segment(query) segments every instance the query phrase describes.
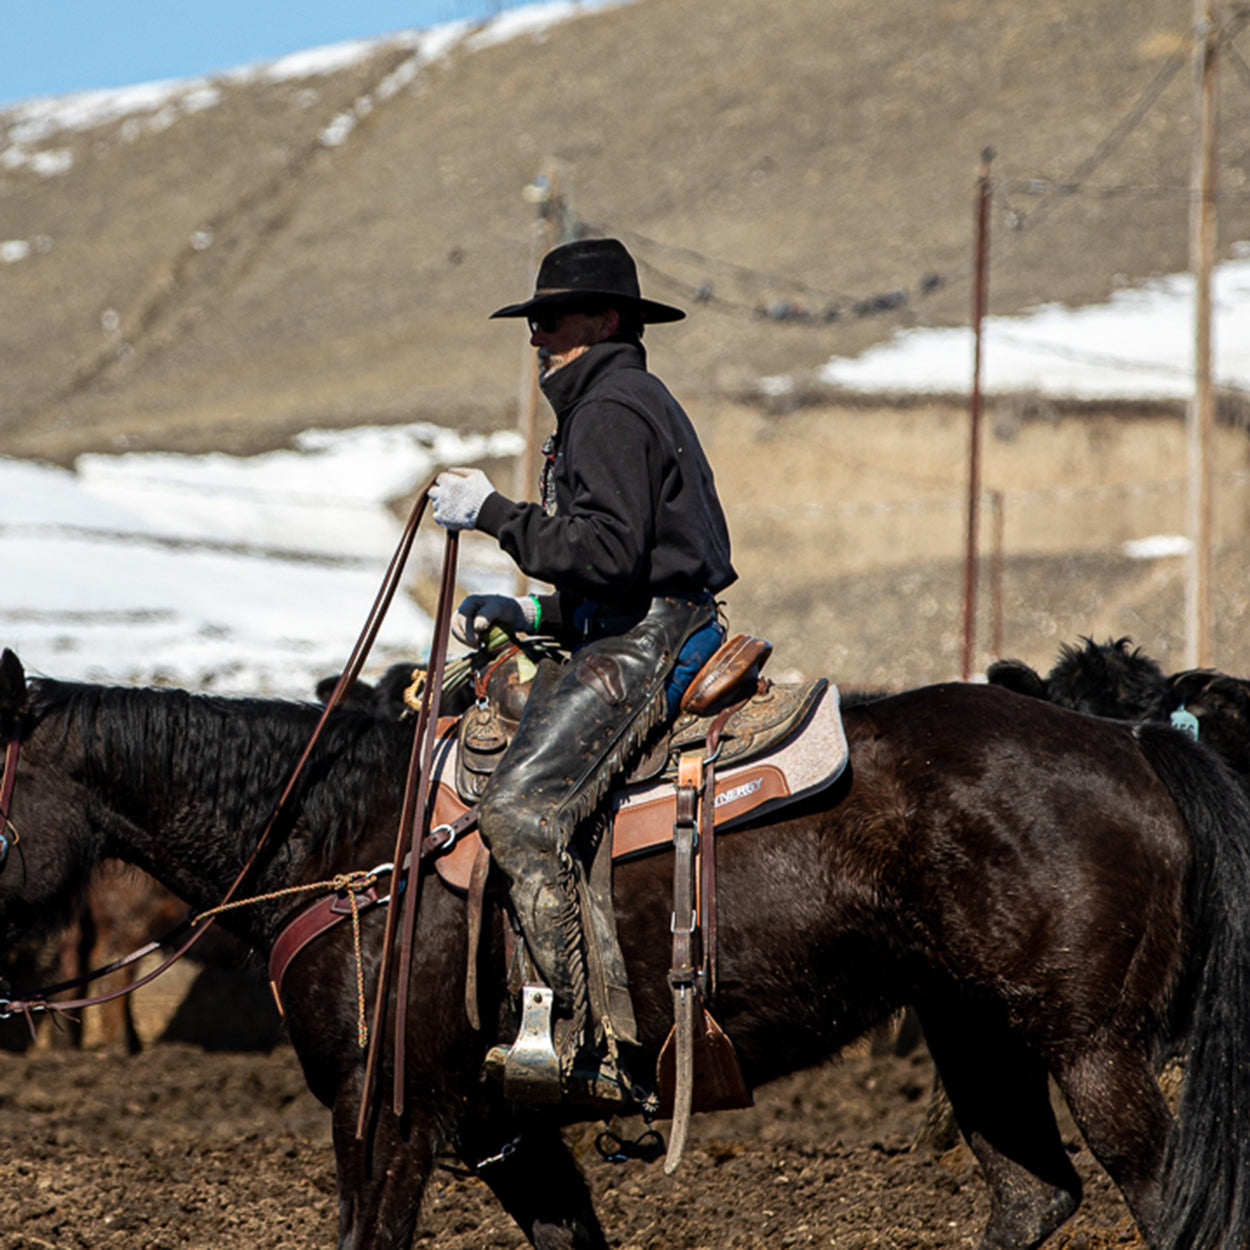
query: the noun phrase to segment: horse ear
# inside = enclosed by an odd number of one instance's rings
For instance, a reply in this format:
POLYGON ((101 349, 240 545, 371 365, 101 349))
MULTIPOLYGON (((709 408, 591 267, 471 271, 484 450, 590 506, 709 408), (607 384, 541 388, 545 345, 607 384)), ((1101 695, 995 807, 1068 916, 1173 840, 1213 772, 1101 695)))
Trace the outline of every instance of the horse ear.
POLYGON ((0 726, 7 728, 11 718, 14 720, 28 710, 25 673, 19 658, 12 650, 6 647, 0 657, 0 726))

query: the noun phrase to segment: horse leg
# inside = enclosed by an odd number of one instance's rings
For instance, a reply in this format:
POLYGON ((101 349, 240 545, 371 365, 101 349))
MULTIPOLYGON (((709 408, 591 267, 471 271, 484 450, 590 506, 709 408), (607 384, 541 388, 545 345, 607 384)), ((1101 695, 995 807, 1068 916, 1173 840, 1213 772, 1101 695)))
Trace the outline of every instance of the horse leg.
POLYGON ((1167 1139, 1174 1121, 1148 1058, 1133 1046, 1109 1044, 1085 1051, 1056 1068, 1056 1080, 1088 1147, 1119 1188, 1143 1236, 1150 1243, 1158 1227, 1162 1208, 1162 1183, 1167 1139))
POLYGON ((988 1022, 926 1013, 921 1016, 929 1048, 947 1089, 959 1126, 978 1160, 989 1190, 990 1213, 978 1250, 1034 1250, 1068 1219, 1081 1201, 1081 1183, 1065 1151, 1050 1102, 1047 1070, 1006 1028, 988 1022))
POLYGON ((407 1136, 402 1135, 400 1121, 385 1108, 375 1116, 375 1125, 366 1142, 355 1139, 359 1090, 354 1083, 350 1094, 335 1101, 333 1128, 339 1200, 339 1229, 338 1250, 409 1250, 414 1240, 420 1203, 433 1166, 434 1136, 431 1116, 428 1127, 415 1121, 407 1136))
POLYGON ((537 1250, 607 1250, 608 1244, 593 1207, 590 1190, 555 1124, 529 1116, 518 1122, 509 1110, 503 1108, 485 1120, 461 1124, 458 1141, 461 1157, 486 1184, 537 1250))

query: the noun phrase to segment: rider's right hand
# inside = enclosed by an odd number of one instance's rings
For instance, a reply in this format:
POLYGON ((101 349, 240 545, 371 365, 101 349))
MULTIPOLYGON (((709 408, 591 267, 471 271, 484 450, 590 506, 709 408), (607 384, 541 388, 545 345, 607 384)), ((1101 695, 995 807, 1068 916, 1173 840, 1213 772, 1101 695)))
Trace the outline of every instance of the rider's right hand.
POLYGON ((497 625, 512 633, 531 632, 537 624, 538 610, 535 600, 529 596, 518 598, 495 594, 470 594, 462 601, 453 618, 452 633, 462 643, 474 649, 484 644, 492 626, 497 625))

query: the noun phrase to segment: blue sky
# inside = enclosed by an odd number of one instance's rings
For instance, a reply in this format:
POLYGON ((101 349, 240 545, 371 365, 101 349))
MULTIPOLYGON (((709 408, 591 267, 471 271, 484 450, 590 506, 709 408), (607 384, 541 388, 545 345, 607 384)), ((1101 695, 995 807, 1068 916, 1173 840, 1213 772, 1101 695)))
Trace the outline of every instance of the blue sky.
POLYGON ((322 45, 386 34, 400 29, 421 28, 460 18, 479 18, 520 4, 523 0, 0 0, 0 105, 35 96, 58 95, 85 89, 119 87, 163 79, 192 77, 278 57, 322 45))

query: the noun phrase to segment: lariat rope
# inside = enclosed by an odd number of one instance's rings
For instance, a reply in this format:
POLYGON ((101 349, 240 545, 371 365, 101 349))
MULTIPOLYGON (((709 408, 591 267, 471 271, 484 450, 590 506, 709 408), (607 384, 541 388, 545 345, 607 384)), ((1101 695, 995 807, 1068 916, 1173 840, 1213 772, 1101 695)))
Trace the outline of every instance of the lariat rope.
POLYGON ((359 894, 375 884, 381 874, 391 872, 392 864, 368 870, 356 870, 338 874, 329 880, 288 887, 262 894, 221 904, 198 915, 196 921, 210 920, 222 912, 301 893, 328 889, 334 893, 346 893, 350 902, 357 990, 358 1045, 363 1050, 367 1044, 369 1033, 365 1010, 364 976, 359 913, 359 894))
MULTIPOLYGON (((223 903, 196 915, 186 923, 190 925, 210 924, 220 913, 301 893, 329 890, 334 893, 347 893, 350 902, 354 941, 358 995, 358 1038, 361 1049, 367 1044, 368 1030, 365 1018, 363 968, 359 920, 359 900, 357 895, 376 883, 380 875, 391 872, 390 864, 367 870, 356 870, 336 875, 328 880, 302 884, 223 903)), ((63 1014, 80 1007, 128 994, 152 978, 147 975, 143 980, 111 994, 98 996, 98 1000, 75 1002, 53 1002, 33 997, 27 1001, 5 1002, 0 1020, 21 1013, 29 1018, 34 1012, 47 1011, 63 1014)), ((146 945, 125 960, 120 960, 94 973, 93 978, 119 970, 157 948, 160 943, 154 942, 146 945)), ((78 982, 67 982, 42 991, 49 994, 78 982)), ((168 966, 168 962, 156 971, 161 972, 168 966)))

